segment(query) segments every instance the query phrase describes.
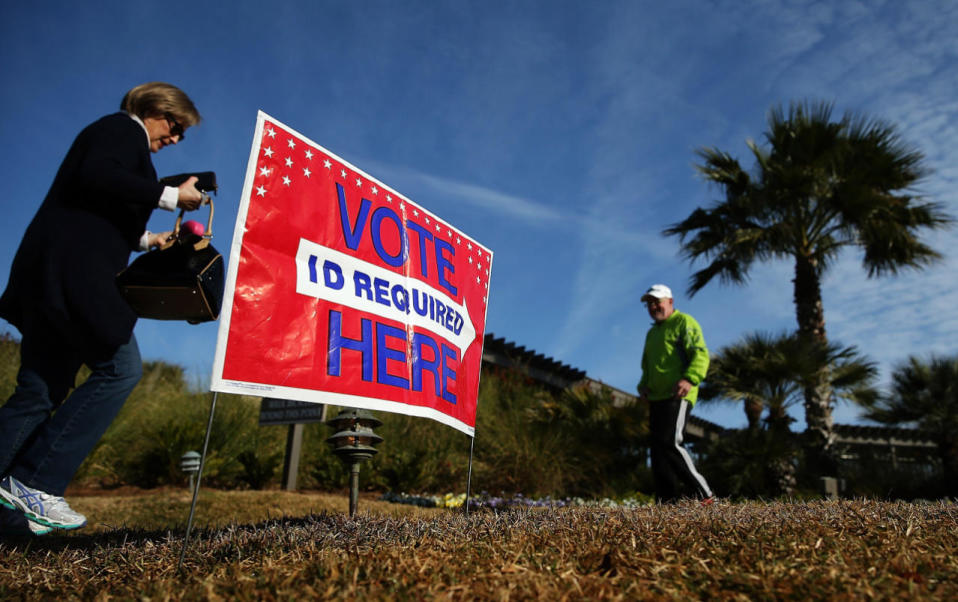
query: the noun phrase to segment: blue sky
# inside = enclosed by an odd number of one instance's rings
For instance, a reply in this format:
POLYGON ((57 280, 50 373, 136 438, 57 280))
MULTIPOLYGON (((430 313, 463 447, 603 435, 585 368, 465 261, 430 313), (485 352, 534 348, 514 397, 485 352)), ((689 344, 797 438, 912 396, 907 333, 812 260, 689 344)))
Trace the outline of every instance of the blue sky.
MULTIPOLYGON (((746 288, 711 284, 691 300, 684 291, 694 267, 679 258, 677 240, 661 237, 660 230, 720 196, 694 173, 695 148, 715 145, 751 165, 745 140, 761 140, 770 106, 805 99, 833 101, 838 115, 849 109, 895 123, 907 141, 922 149, 933 172, 919 191, 958 212, 958 2, 841 1, 497 2, 240 2, 74 2, 18 3, 5 7, 0 32, 0 73, 5 84, 0 101, 0 177, 4 183, 4 219, 0 221, 0 278, 5 282, 15 248, 73 138, 86 124, 116 109, 125 90, 144 81, 167 80, 188 92, 205 118, 182 145, 153 156, 159 174, 213 169, 219 177, 213 245, 228 250, 258 110, 263 110, 462 229, 495 252, 486 330, 580 369, 617 388, 633 392, 648 315, 637 299, 651 283, 666 282, 676 293, 676 307, 697 317, 713 352, 754 330, 778 332, 795 328, 790 263, 757 265, 746 288)), ((954 353, 958 330, 958 228, 927 238, 946 258, 928 271, 868 281, 853 250, 842 256, 822 283, 828 334, 832 340, 858 347, 882 367, 882 379, 909 354, 954 353)), ((141 320, 136 331, 144 357, 182 364, 197 384, 209 381, 218 327, 141 320)), ((697 408, 695 414, 729 427, 745 424, 740 407, 697 408)), ((174 216, 157 211, 150 228, 168 229, 174 216)), ((858 422, 855 408, 838 407, 836 421, 858 422)))

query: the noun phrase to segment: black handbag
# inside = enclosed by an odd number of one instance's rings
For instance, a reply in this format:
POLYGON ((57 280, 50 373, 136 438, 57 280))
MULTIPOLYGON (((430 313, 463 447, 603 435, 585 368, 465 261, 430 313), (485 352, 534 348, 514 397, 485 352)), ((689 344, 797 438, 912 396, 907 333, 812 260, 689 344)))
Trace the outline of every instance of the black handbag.
POLYGON ((139 317, 163 320, 185 320, 192 324, 217 320, 222 304, 225 278, 224 261, 221 254, 210 244, 213 205, 210 199, 210 214, 205 234, 201 236, 181 230, 183 211, 179 213, 173 233, 168 241, 160 248, 143 254, 117 275, 116 281, 122 295, 139 317))

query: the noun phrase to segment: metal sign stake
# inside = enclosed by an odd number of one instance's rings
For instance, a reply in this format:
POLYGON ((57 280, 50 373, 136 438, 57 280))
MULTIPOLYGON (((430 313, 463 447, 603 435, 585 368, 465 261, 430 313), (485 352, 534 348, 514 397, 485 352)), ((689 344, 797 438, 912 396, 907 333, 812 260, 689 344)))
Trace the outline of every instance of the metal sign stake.
POLYGON ((208 423, 201 455, 199 470, 196 475, 196 480, 188 521, 187 528, 182 549, 177 566, 177 573, 181 569, 191 532, 200 487, 200 483, 208 447, 215 410, 218 392, 214 392, 212 399, 208 423))
POLYGON ((470 439, 470 449, 467 476, 467 482, 465 506, 465 514, 468 518, 469 513, 471 492, 471 480, 473 461, 473 455, 475 438, 473 435, 470 439))

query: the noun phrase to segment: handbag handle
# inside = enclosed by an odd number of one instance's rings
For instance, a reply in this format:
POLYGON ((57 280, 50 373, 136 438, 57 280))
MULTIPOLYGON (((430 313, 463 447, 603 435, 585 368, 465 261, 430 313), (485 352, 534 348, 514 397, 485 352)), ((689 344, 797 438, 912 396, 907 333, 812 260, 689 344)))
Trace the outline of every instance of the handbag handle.
MULTIPOLYGON (((209 204, 209 213, 207 225, 205 233, 202 235, 202 239, 193 245, 197 251, 209 245, 212 234, 211 226, 214 213, 214 206, 211 197, 203 192, 202 194, 203 199, 201 204, 209 204)), ((183 217, 186 209, 181 209, 176 219, 172 235, 167 240, 160 248, 165 250, 178 241, 183 217)))

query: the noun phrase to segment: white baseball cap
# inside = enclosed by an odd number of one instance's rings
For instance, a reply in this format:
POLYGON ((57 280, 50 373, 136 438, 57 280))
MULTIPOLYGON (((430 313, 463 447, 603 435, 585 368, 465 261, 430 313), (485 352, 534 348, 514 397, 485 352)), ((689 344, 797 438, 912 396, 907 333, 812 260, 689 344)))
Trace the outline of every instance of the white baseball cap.
POLYGON ((666 285, 660 284, 655 284, 650 287, 640 299, 642 302, 646 302, 650 298, 662 299, 666 298, 673 299, 672 291, 666 285))

